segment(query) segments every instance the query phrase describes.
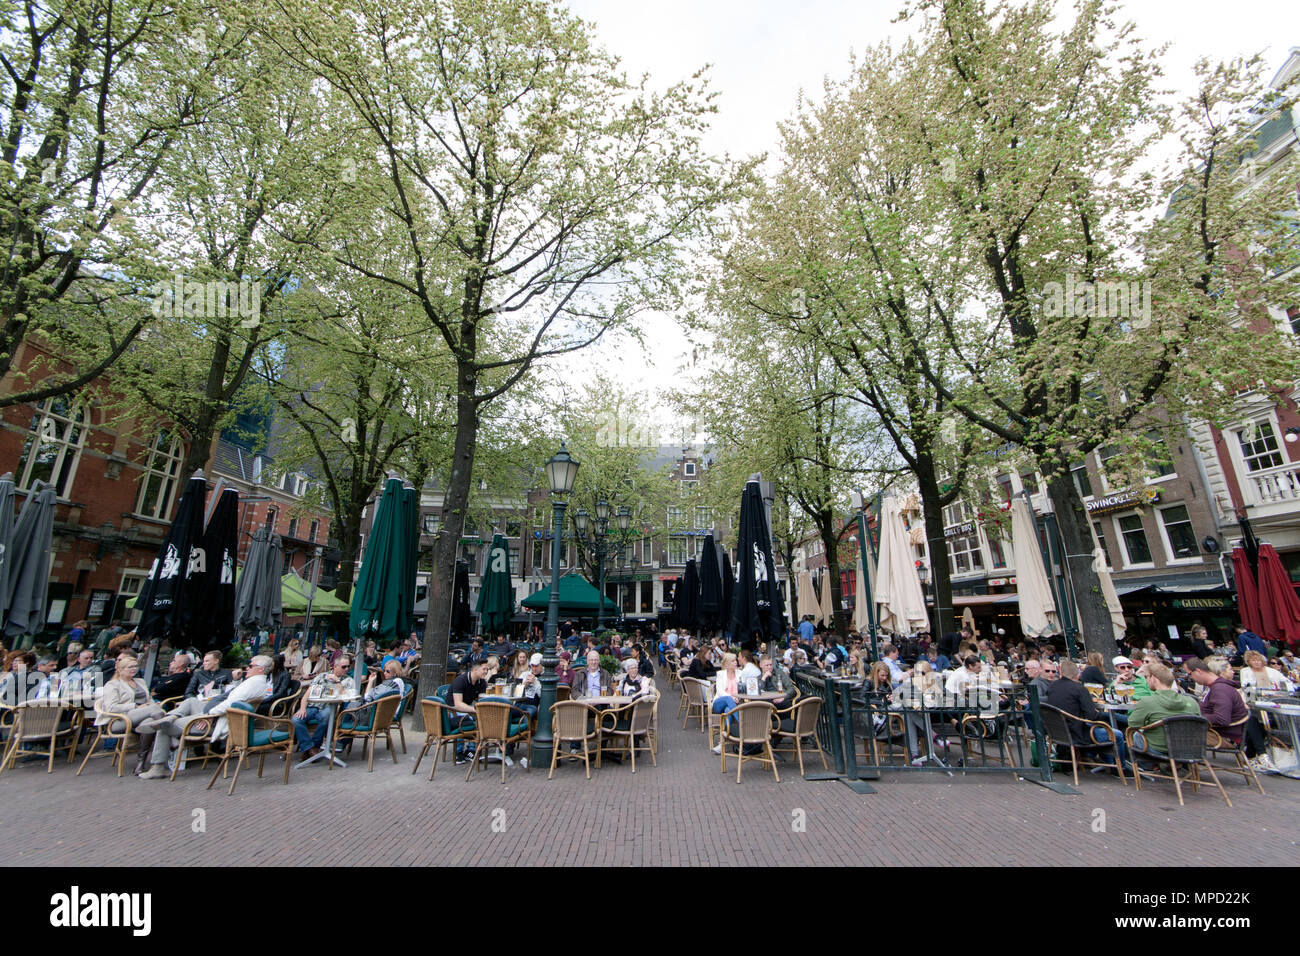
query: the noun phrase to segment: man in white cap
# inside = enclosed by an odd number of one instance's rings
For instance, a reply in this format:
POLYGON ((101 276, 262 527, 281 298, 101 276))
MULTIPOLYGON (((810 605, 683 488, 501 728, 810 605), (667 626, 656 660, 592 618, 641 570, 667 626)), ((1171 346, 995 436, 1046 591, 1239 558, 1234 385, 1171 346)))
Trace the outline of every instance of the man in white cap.
POLYGON ((1121 655, 1113 658, 1112 663, 1116 670, 1116 676, 1108 688, 1112 693, 1117 689, 1132 688, 1132 698, 1135 700, 1150 696, 1152 692, 1148 685, 1145 677, 1137 673, 1137 665, 1133 660, 1121 655))

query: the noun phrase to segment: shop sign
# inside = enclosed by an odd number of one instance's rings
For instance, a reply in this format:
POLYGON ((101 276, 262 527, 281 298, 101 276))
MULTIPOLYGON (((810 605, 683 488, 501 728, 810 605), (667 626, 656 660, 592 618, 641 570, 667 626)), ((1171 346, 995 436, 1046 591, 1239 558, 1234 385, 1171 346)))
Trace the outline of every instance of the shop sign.
POLYGON ((1138 489, 1095 499, 1086 503, 1086 508, 1089 514, 1097 514, 1134 507, 1148 506, 1160 501, 1160 491, 1148 489, 1138 489))

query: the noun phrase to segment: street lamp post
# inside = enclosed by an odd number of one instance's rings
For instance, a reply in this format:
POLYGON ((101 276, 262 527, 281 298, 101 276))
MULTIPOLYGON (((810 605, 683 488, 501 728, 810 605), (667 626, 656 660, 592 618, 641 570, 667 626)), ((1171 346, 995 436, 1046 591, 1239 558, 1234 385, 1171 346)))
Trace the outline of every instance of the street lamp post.
POLYGON ((570 456, 562 441, 561 449, 545 465, 552 496, 553 510, 552 575, 544 645, 537 732, 534 737, 534 745, 540 753, 541 766, 549 765, 553 743, 551 709, 556 699, 556 679, 555 669, 558 659, 555 652, 555 639, 558 632, 559 602, 559 568, 563 536, 563 517, 566 504, 564 496, 572 492, 579 463, 570 456))
POLYGON ((930 598, 929 594, 930 570, 923 561, 917 561, 916 568, 919 580, 923 588, 923 593, 926 609, 927 630, 930 631, 931 638, 934 639, 935 632, 932 628, 930 613, 930 598))

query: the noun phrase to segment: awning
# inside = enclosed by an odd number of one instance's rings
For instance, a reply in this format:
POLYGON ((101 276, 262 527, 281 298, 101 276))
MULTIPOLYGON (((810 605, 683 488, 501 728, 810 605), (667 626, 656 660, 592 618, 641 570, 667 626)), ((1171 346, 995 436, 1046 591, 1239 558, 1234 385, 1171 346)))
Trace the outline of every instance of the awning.
POLYGON ((1004 594, 964 595, 952 597, 953 605, 957 607, 1007 604, 1018 603, 1019 599, 1018 593, 1007 593, 1004 594))

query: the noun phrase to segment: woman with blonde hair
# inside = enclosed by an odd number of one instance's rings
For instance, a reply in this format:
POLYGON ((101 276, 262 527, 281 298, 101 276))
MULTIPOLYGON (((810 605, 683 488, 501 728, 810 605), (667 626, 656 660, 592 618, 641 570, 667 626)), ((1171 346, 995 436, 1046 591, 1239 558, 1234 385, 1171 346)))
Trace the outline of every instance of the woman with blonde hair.
POLYGON ((904 711, 905 730, 909 756, 914 765, 922 762, 918 739, 925 734, 924 716, 917 712, 923 707, 934 707, 940 703, 940 686, 932 671, 930 663, 922 658, 915 666, 912 675, 904 680, 893 692, 892 706, 904 711))
POLYGON ((1104 656, 1099 652, 1095 651, 1087 655, 1086 665, 1082 670, 1080 677, 1080 683, 1106 684, 1106 680, 1104 668, 1104 656))
POLYGON ((293 636, 287 643, 283 653, 285 669, 292 675, 299 668, 303 661, 304 655, 301 649, 301 643, 297 636, 293 636))
MULTIPOLYGON (((715 690, 711 709, 713 714, 721 714, 737 706, 741 686, 737 655, 728 651, 722 658, 722 665, 715 676, 715 690)), ((735 733, 738 729, 738 723, 734 715, 729 720, 735 733)), ((721 753, 721 742, 713 749, 713 753, 721 753)))
MULTIPOLYGON (((117 661, 113 677, 105 683, 102 697, 97 703, 95 725, 101 727, 109 723, 113 714, 125 715, 134 729, 145 719, 160 717, 164 714, 162 707, 151 700, 146 686, 142 678, 138 677, 139 663, 135 657, 123 655, 117 661)), ((139 733, 139 753, 134 773, 138 775, 149 769, 149 759, 154 737, 154 732, 139 733)))
POLYGON ((868 677, 870 684, 870 693, 889 695, 892 691, 892 685, 891 672, 888 664, 883 661, 877 661, 871 665, 868 677))
POLYGON ((512 663, 509 676, 511 681, 518 681, 522 679, 524 675, 531 672, 529 665, 529 660, 530 656, 527 650, 521 648, 516 654, 512 663))
POLYGON ((1282 689, 1294 693, 1295 685, 1279 671, 1267 665, 1265 656, 1254 650, 1248 650, 1244 655, 1244 666, 1241 670, 1240 682, 1243 689, 1252 686, 1257 689, 1272 690, 1282 689))

